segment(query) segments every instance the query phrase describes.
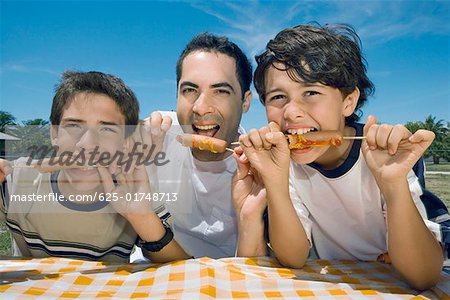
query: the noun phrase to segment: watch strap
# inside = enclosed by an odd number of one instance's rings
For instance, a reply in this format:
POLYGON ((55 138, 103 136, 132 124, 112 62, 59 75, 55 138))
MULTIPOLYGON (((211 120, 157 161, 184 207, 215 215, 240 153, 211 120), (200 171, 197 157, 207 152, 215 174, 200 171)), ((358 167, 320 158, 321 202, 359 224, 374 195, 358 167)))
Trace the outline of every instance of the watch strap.
POLYGON ((170 227, 169 226, 164 224, 165 230, 166 230, 164 236, 159 240, 158 241, 146 242, 139 237, 137 245, 143 249, 144 249, 151 252, 158 252, 164 248, 165 246, 171 242, 174 236, 172 231, 170 227))

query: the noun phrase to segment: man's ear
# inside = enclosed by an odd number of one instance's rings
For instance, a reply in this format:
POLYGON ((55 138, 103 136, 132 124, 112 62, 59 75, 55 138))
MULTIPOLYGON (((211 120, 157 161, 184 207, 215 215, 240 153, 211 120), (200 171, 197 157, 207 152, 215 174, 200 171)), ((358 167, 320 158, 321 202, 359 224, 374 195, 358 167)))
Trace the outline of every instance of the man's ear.
POLYGON ((344 100, 343 101, 343 115, 346 117, 351 116, 354 112, 358 103, 359 98, 360 94, 358 87, 355 87, 354 91, 346 96, 344 100))
POLYGON ((58 133, 58 125, 51 125, 50 128, 50 133, 51 143, 53 147, 57 147, 58 145, 58 137, 57 139, 58 133))
POLYGON ((252 98, 252 93, 249 89, 244 95, 243 103, 242 105, 242 109, 243 113, 245 113, 249 110, 252 98))

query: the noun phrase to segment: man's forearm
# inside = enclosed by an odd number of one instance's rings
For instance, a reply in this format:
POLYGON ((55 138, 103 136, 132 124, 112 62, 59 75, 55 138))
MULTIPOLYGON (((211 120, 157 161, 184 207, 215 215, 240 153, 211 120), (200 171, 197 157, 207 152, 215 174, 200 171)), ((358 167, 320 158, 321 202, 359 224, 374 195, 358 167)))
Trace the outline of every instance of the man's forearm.
POLYGON ((284 265, 294 268, 299 268, 303 267, 309 252, 309 243, 302 223, 297 215, 289 194, 288 184, 287 182, 282 185, 274 186, 266 186, 268 202, 269 226, 269 236, 271 246, 280 262, 284 265))
POLYGON ((266 242, 264 238, 264 223, 262 219, 252 222, 248 220, 241 220, 238 222, 239 232, 237 251, 236 255, 241 256, 250 257, 265 256, 268 254, 266 242))

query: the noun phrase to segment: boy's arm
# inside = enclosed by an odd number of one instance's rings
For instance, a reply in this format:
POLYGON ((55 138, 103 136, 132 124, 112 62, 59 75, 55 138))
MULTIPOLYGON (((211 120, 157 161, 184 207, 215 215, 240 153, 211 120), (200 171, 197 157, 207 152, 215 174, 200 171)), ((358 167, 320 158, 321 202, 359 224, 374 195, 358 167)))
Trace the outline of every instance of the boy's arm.
MULTIPOLYGON (((115 210, 123 216, 133 227, 141 239, 145 242, 158 242, 166 235, 166 228, 158 216, 153 209, 152 202, 152 194, 148 177, 145 166, 135 166, 132 172, 126 173, 119 168, 115 175, 116 181, 113 180, 110 170, 99 166, 98 170, 104 187, 105 192, 118 195, 118 201, 113 201, 112 204, 115 210), (130 193, 133 195, 141 195, 140 201, 125 201, 126 197, 130 193)), ((168 244, 159 251, 151 253, 143 250, 143 254, 147 253, 152 262, 166 262, 185 259, 190 257, 184 251, 177 243, 173 238, 168 244)))
POLYGON ((269 129, 264 127, 259 130, 252 130, 246 135, 240 136, 240 143, 253 168, 257 171, 263 182, 266 189, 269 221, 269 235, 271 247, 279 261, 284 265, 295 268, 301 268, 306 261, 309 251, 309 242, 302 223, 297 215, 291 200, 289 192, 289 175, 290 153, 286 140, 283 134, 279 129, 278 125, 274 123, 269 123, 269 129))
MULTIPOLYGON (((166 228, 157 214, 153 212, 145 213, 128 214, 124 216, 131 224, 143 242, 156 242, 161 240, 166 235, 166 228)), ((159 251, 152 252, 142 248, 142 253, 153 262, 162 263, 178 260, 188 259, 190 257, 172 237, 170 242, 159 251)))
POLYGON ((400 182, 392 182, 389 184, 382 184, 380 188, 385 198, 387 206, 388 240, 388 252, 394 266, 405 278, 413 287, 421 290, 430 288, 436 284, 440 277, 443 261, 443 255, 441 246, 428 228, 427 228, 414 203, 410 191, 406 178, 400 182))
POLYGON ((388 239, 388 247, 389 255, 395 268, 403 275, 410 285, 417 289, 428 289, 437 283, 440 277, 443 261, 442 249, 437 241, 425 224, 413 201, 407 180, 407 176, 414 164, 422 155, 434 139, 434 135, 431 131, 419 130, 413 135, 403 126, 377 125, 374 117, 369 116, 364 130, 367 141, 363 143, 362 151, 369 166, 385 199, 387 207, 388 239))

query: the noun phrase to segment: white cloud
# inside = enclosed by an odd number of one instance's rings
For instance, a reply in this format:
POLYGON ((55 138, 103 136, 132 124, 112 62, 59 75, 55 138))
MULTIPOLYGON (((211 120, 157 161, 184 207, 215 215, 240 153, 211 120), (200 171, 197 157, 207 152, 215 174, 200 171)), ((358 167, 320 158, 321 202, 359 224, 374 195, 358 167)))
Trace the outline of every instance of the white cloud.
POLYGON ((284 9, 280 10, 277 3, 267 2, 250 1, 248 2, 229 2, 225 3, 215 2, 204 2, 191 4, 192 6, 206 13, 215 17, 225 23, 228 27, 222 33, 245 47, 252 57, 263 50, 268 40, 273 37, 289 22, 296 16, 300 10, 298 2, 282 2, 284 9))
POLYGON ((448 35, 450 31, 450 24, 448 20, 450 9, 450 2, 444 1, 297 1, 272 1, 227 2, 223 3, 216 1, 209 2, 194 2, 192 6, 222 21, 228 26, 221 33, 242 44, 252 57, 263 50, 267 42, 281 30, 289 26, 316 21, 321 24, 332 23, 347 23, 354 26, 366 46, 383 43, 404 36, 419 36, 426 33, 441 34, 448 35))
POLYGON ((1 67, 1 72, 2 74, 7 72, 22 73, 26 73, 30 74, 37 73, 42 73, 59 76, 60 72, 54 70, 49 68, 41 67, 37 67, 22 63, 7 63, 2 66, 1 67))

